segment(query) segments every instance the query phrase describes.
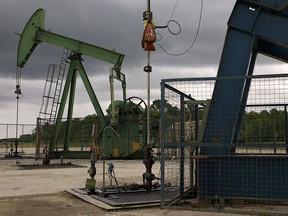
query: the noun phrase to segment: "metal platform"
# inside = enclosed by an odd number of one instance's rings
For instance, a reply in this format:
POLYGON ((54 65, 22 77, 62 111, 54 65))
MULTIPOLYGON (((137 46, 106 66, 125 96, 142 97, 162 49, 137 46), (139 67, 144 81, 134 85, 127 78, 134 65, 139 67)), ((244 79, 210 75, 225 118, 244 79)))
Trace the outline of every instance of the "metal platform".
MULTIPOLYGON (((143 190, 139 190, 131 192, 109 193, 104 197, 99 194, 89 194, 89 191, 85 188, 72 188, 71 190, 67 190, 69 193, 92 204, 104 209, 109 210, 125 208, 134 208, 154 206, 160 206, 161 196, 161 190, 156 190, 149 193, 143 190)), ((170 201, 179 194, 179 191, 170 191, 169 193, 165 193, 165 200, 170 201)))

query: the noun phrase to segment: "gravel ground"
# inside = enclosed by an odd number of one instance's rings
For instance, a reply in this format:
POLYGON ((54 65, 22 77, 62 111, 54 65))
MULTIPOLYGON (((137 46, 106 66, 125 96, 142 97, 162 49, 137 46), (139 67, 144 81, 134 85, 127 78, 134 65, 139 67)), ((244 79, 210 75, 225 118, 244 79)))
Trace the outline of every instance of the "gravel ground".
MULTIPOLYGON (((1 156, 0 159, 0 216, 18 215, 29 216, 39 215, 44 216, 58 215, 65 216, 90 216, 94 215, 101 216, 158 216, 163 215, 168 216, 172 216, 176 215, 181 216, 191 216, 195 215, 200 216, 216 216, 223 215, 223 213, 210 213, 190 211, 160 209, 160 207, 147 208, 112 211, 105 211, 78 198, 64 191, 73 188, 80 188, 85 186, 86 180, 89 176, 87 171, 90 164, 89 160, 75 160, 64 159, 63 164, 70 163, 75 166, 56 168, 23 169, 27 165, 32 165, 37 166, 35 159, 24 157, 20 159, 14 158, 5 158, 1 156)), ((116 161, 106 161, 106 163, 113 162, 115 166, 115 172, 119 185, 133 182, 142 183, 142 173, 146 170, 141 160, 118 160, 116 161)), ((96 185, 102 185, 103 174, 103 162, 99 160, 96 164, 97 173, 96 176, 96 185)), ((157 161, 153 167, 153 173, 157 176, 161 164, 157 161)), ((60 164, 60 160, 53 160, 50 164, 60 164)), ((106 184, 109 184, 109 179, 106 178, 106 184)), ((224 214, 231 216, 234 214, 224 214)), ((41 161, 38 162, 42 165, 41 161)))

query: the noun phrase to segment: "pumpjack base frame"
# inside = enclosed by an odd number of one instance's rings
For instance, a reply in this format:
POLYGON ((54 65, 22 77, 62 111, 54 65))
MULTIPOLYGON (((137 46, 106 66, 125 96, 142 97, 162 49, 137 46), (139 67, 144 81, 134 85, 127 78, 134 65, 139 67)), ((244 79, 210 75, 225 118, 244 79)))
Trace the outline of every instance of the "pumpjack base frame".
MULTIPOLYGON (((53 151, 49 152, 49 158, 52 159, 57 159, 61 157, 72 159, 90 159, 91 157, 91 152, 89 151, 71 151, 67 150, 69 151, 53 151)), ((113 159, 128 159, 126 160, 135 159, 143 159, 143 154, 142 149, 139 149, 139 150, 127 156, 121 157, 109 157, 107 154, 106 158, 113 159)))
POLYGON ((56 159, 62 157, 72 159, 90 159, 91 157, 91 152, 89 151, 51 151, 53 152, 49 152, 49 158, 54 159, 56 159))

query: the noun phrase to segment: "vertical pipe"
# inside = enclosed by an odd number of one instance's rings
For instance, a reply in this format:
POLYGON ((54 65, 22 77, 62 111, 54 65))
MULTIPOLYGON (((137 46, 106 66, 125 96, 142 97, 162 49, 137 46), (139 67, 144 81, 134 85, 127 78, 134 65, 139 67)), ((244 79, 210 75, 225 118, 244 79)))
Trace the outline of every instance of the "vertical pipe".
POLYGON ((36 143, 35 154, 35 158, 38 158, 40 154, 40 132, 41 118, 37 118, 36 125, 36 143))
POLYGON ((181 143, 180 152, 180 192, 181 196, 184 195, 184 172, 185 166, 184 168, 185 156, 184 148, 185 136, 185 124, 184 117, 185 119, 184 101, 184 97, 185 96, 181 95, 180 102, 180 145, 181 143))
POLYGON ((17 94, 16 99, 16 133, 15 148, 15 156, 19 155, 18 154, 18 149, 17 151, 18 145, 18 132, 19 116, 19 94, 17 94))
POLYGON ((164 158, 165 152, 165 145, 164 147, 165 139, 165 111, 164 113, 165 107, 165 84, 162 80, 161 85, 161 124, 161 136, 160 140, 161 146, 161 207, 164 207, 165 201, 165 162, 165 156, 164 158))
POLYGON ((15 146, 15 156, 18 156, 18 149, 17 151, 18 143, 18 131, 19 115, 19 95, 23 94, 21 92, 20 84, 21 80, 21 69, 22 68, 18 67, 16 69, 16 91, 15 89, 16 97, 16 132, 15 137, 16 135, 15 146))
POLYGON ((123 101, 127 100, 126 99, 126 79, 124 75, 123 74, 124 79, 122 80, 121 78, 122 84, 123 97, 123 101))
POLYGON ((6 140, 8 137, 8 128, 9 128, 8 124, 6 124, 6 140))
POLYGON ((110 86, 110 97, 111 101, 112 115, 112 121, 115 120, 115 111, 114 96, 114 82, 113 73, 113 69, 110 69, 110 74, 109 78, 110 86))
MULTIPOLYGON (((150 143, 150 72, 147 72, 147 144, 149 147, 150 143)), ((149 67, 150 63, 150 52, 149 50, 147 54, 148 56, 148 60, 147 64, 149 67)))
POLYGON ((105 197, 105 162, 106 164, 105 157, 106 159, 105 150, 105 137, 106 129, 111 126, 106 126, 103 130, 103 134, 102 149, 102 153, 103 159, 102 170, 103 174, 102 183, 103 191, 102 196, 105 197))
POLYGON ((147 5, 148 17, 148 21, 151 20, 151 16, 150 11, 151 13, 151 7, 150 0, 147 0, 147 5))
POLYGON ((195 139, 198 140, 199 140, 199 127, 200 123, 199 118, 199 109, 198 104, 195 104, 194 108, 195 112, 194 114, 195 122, 195 139))
POLYGON ((106 131, 107 129, 111 129, 111 130, 116 136, 121 137, 111 126, 106 126, 103 130, 103 136, 102 145, 103 165, 103 181, 102 183, 103 187, 103 191, 102 196, 105 197, 105 161, 106 157, 105 152, 105 139, 106 131))
MULTIPOLYGON (((150 143, 150 72, 147 72, 147 144, 149 147, 150 143)), ((151 13, 150 0, 147 0, 147 4, 148 18, 148 24, 150 20, 151 22, 152 16, 151 18, 151 13)), ((150 51, 147 51, 147 65, 149 68, 150 64, 150 51)))

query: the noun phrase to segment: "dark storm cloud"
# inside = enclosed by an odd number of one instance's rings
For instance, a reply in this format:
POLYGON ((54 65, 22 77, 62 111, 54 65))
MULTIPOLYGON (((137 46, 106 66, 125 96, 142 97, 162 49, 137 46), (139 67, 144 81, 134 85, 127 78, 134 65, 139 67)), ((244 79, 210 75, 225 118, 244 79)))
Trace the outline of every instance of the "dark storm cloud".
MULTIPOLYGON (((15 75, 17 49, 19 37, 11 32, 16 32, 21 33, 26 23, 35 10, 43 7, 46 11, 46 17, 45 28, 47 30, 112 50, 113 49, 125 55, 124 65, 125 70, 129 75, 129 69, 134 70, 141 70, 145 62, 146 54, 141 48, 140 43, 143 31, 142 13, 146 8, 146 1, 124 0, 126 1, 102 0, 95 1, 57 0, 42 1, 28 0, 23 1, 15 0, 1 0, 0 26, 1 26, 2 43, 0 45, 0 75, 3 77, 10 77, 15 75)), ((226 27, 226 23, 235 1, 224 2, 219 0, 213 1, 204 1, 202 19, 199 36, 192 50, 186 55, 180 57, 176 57, 167 56, 156 44, 157 52, 153 53, 153 60, 154 64, 165 65, 183 65, 196 67, 200 67, 201 65, 218 64, 220 51, 223 44, 226 27)), ((172 36, 167 30, 156 30, 162 35, 163 39, 159 42, 168 52, 178 53, 188 48, 194 39, 197 28, 200 11, 200 1, 183 0, 179 2, 173 14, 172 19, 176 20, 181 26, 182 32, 177 36, 172 36)), ((24 67, 23 78, 30 79, 42 78, 45 73, 50 63, 58 63, 62 50, 42 43, 36 49, 31 58, 24 67)), ((152 9, 156 25, 165 25, 171 16, 176 1, 172 0, 162 0, 160 1, 151 1, 152 9)), ((97 73, 106 73, 107 64, 100 62, 96 62, 97 66, 93 66, 94 62, 88 59, 85 66, 86 70, 96 67, 100 71, 97 73)))
MULTIPOLYGON (((103 47, 110 49, 115 49, 119 52, 124 43, 126 43, 125 49, 121 50, 122 53, 128 49, 132 50, 131 40, 125 29, 130 29, 131 33, 131 37, 135 38, 135 34, 132 29, 131 24, 124 22, 131 20, 128 15, 134 17, 133 11, 128 14, 111 1, 87 1, 83 2, 75 1, 36 1, 29 0, 23 1, 10 1, 2 1, 1 5, 0 22, 2 38, 2 42, 0 46, 1 53, 0 70, 1 77, 7 77, 15 74, 17 49, 19 37, 11 32, 16 32, 21 33, 26 23, 35 10, 40 7, 46 9, 46 17, 45 28, 53 32, 103 47), (122 11, 127 15, 127 19, 120 19, 122 11)), ((59 48, 43 45, 43 43, 38 46, 25 66, 23 70, 29 70, 29 74, 24 74, 25 78, 39 78, 39 71, 48 66, 49 63, 55 63, 59 61, 59 48)), ((139 23, 143 22, 139 18, 139 23)))

